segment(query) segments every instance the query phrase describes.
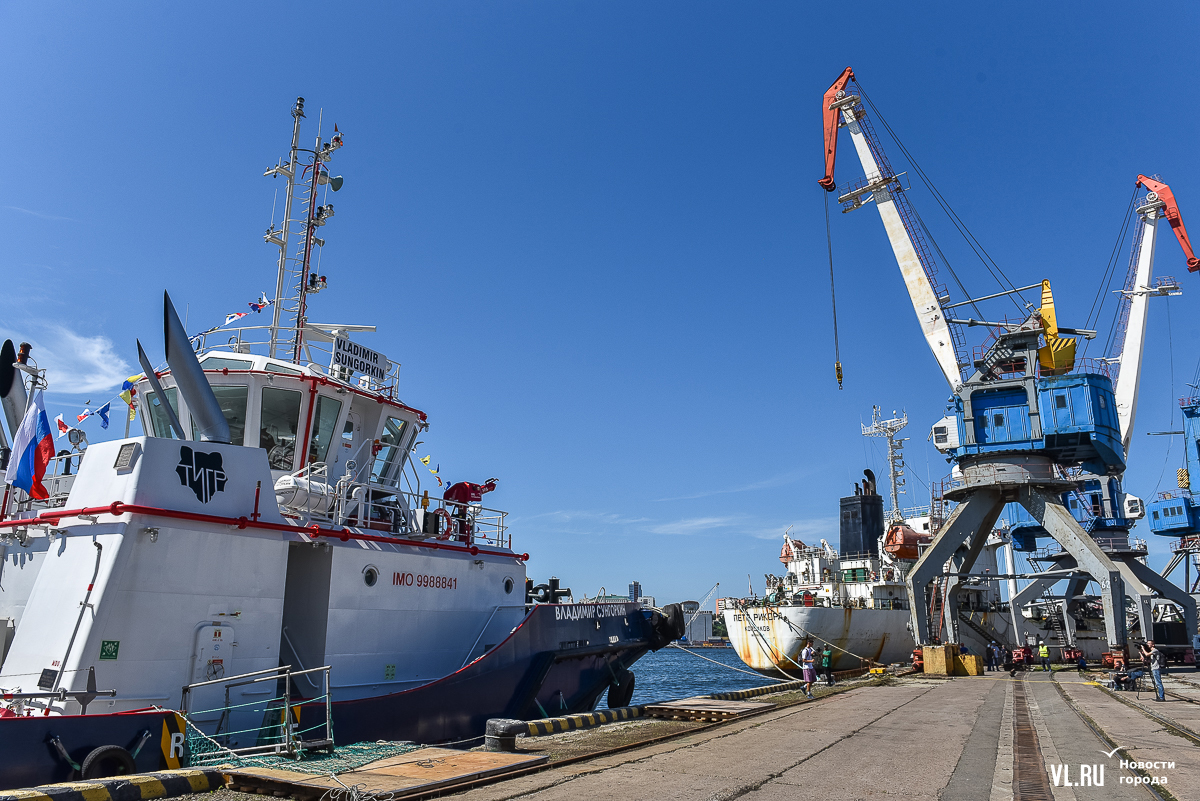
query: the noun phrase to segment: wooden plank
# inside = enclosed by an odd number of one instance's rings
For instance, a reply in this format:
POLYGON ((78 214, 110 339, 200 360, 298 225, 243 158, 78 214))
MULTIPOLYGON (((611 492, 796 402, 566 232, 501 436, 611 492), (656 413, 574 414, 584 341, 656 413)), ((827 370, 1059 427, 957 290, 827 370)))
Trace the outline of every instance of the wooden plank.
POLYGON ((731 720, 775 705, 766 702, 736 701, 695 697, 646 706, 645 714, 653 717, 677 720, 723 721, 731 720))
POLYGON ((287 795, 297 798, 318 798, 330 789, 345 786, 357 786, 364 792, 376 794, 389 793, 398 798, 539 765, 547 762, 548 756, 510 753, 472 752, 430 747, 369 763, 357 769, 339 774, 336 780, 327 775, 309 774, 273 768, 243 768, 227 771, 233 786, 262 794, 287 795))

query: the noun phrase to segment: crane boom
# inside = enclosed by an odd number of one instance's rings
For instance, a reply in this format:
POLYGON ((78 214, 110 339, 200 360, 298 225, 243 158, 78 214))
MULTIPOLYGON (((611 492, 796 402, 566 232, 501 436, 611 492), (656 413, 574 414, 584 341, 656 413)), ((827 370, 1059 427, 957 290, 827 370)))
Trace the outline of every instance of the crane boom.
POLYGON ((1164 205, 1164 215, 1168 220, 1185 254, 1189 272, 1195 272, 1200 270, 1200 258, 1196 257, 1192 247, 1176 202, 1170 189, 1166 184, 1139 174, 1136 185, 1145 187, 1148 191, 1157 195, 1164 205))
POLYGON ((1114 393, 1122 442, 1127 458, 1132 439, 1133 424, 1136 416, 1149 293, 1138 289, 1148 288, 1153 271, 1157 225, 1161 205, 1138 208, 1139 219, 1130 266, 1131 280, 1127 281, 1121 302, 1126 308, 1119 310, 1120 319, 1126 316, 1123 342, 1114 342, 1118 373, 1114 393))
POLYGON ((1171 293, 1168 287, 1151 287, 1156 249, 1157 222, 1164 217, 1169 221, 1185 251, 1190 270, 1195 259, 1191 254, 1186 231, 1172 192, 1165 183, 1139 174, 1135 185, 1147 188, 1150 192, 1136 210, 1138 218, 1127 277, 1118 311, 1118 327, 1109 357, 1116 365, 1114 393, 1122 442, 1127 458, 1131 444, 1137 409, 1149 298, 1153 295, 1171 293))
POLYGON ((913 215, 902 194, 899 182, 866 124, 866 118, 858 96, 846 92, 845 87, 855 76, 848 66, 825 94, 824 127, 826 174, 818 183, 829 192, 836 188, 833 175, 840 115, 849 130, 866 177, 838 198, 850 206, 843 211, 854 209, 873 199, 881 217, 924 337, 950 387, 954 389, 962 383, 960 347, 956 334, 949 326, 942 305, 943 300, 934 285, 935 268, 912 224, 913 215))

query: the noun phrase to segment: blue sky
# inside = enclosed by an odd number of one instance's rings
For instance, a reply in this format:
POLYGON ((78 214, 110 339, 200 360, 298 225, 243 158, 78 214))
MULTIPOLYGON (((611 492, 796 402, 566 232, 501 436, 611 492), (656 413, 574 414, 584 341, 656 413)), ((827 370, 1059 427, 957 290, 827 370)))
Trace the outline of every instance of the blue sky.
MULTIPOLYGON (((837 502, 867 465, 882 473, 882 450, 858 435, 874 404, 909 412, 909 503, 926 503, 924 483, 944 477, 949 467, 924 441, 948 394, 920 335, 877 213, 870 207, 832 219, 845 390, 835 386, 821 172, 820 95, 848 63, 927 173, 1015 283, 1053 279, 1061 323, 1081 325, 1094 297, 1138 172, 1162 174, 1200 237, 1196 6, 1168 1, 1140 14, 1125 4, 870 4, 843 7, 795 3, 568 2, 336 4, 0 4, 0 95, 6 126, 0 200, 1 330, 34 343, 55 384, 47 402, 53 414, 111 394, 135 362, 134 337, 159 350, 158 293, 167 288, 197 331, 274 286, 273 249, 262 242, 277 184, 261 175, 287 148, 294 97, 307 98, 311 139, 320 109, 347 137, 332 166, 345 177, 321 263, 332 287, 315 300, 315 318, 380 326, 360 341, 403 363, 402 398, 431 415, 426 449, 452 479, 501 478, 491 503, 511 511, 515 545, 532 553, 531 575, 556 574, 577 591, 623 590, 632 578, 662 600, 745 592, 747 573, 760 590, 788 525, 804 539, 835 538, 837 502)), ((1180 277, 1186 294, 1152 307, 1138 430, 1164 430, 1196 367, 1198 275, 1187 275, 1180 249, 1163 227, 1156 272, 1180 277)), ((1170 486, 1181 445, 1137 434, 1126 485, 1144 498, 1170 486)), ((981 295, 995 286, 919 186, 911 197, 969 290, 981 295)), ((861 175, 847 138, 843 138, 839 183, 861 175)), ((1156 567, 1166 560, 1166 541, 1151 537, 1156 567)))

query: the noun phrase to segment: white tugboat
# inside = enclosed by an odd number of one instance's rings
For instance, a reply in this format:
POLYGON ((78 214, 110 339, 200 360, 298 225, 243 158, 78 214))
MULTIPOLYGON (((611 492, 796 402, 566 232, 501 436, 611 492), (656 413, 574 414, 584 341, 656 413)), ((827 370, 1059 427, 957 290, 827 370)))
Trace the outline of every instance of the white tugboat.
MULTIPOLYGON (((228 751, 274 752, 366 740, 449 741, 482 735, 487 718, 532 718, 591 710, 607 691, 610 705, 625 705, 633 691, 632 662, 677 637, 678 611, 643 610, 635 603, 565 604, 557 580, 527 589, 526 554, 514 549, 505 513, 482 505, 497 481, 459 482, 443 492, 424 490, 410 457, 428 416, 399 399, 399 364, 353 340, 374 326, 312 323, 308 300, 327 283, 312 268, 317 231, 334 213, 321 194, 342 185, 325 167, 343 143, 340 133, 308 150, 299 146, 303 103, 296 102, 290 156, 266 172, 286 179, 283 221, 264 236, 280 252, 271 325, 214 329, 189 338, 169 298, 164 297, 165 368, 156 369, 138 345, 145 376, 135 384, 145 435, 104 442, 50 460, 44 497, 14 489, 6 493, 0 523, 6 547, 0 615, 14 621, 15 632, 1 668, 0 788, 38 784, 88 772, 88 758, 107 747, 110 767, 144 770, 178 766, 184 747, 184 721, 161 711, 149 724, 130 711, 155 707, 181 710, 203 743, 228 751)), ((4 389, 6 405, 25 411, 27 389, 20 376, 33 375, 31 401, 45 381, 25 347, 4 389)))

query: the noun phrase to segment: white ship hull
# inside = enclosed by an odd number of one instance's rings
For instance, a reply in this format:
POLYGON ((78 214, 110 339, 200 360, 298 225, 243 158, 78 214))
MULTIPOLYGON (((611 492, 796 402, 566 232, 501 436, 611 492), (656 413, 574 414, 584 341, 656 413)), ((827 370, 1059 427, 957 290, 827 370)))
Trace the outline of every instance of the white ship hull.
MULTIPOLYGON (((915 644, 909 628, 909 612, 904 610, 840 607, 756 606, 743 609, 726 608, 724 616, 731 642, 744 662, 754 669, 769 675, 778 675, 781 669, 790 675, 799 675, 800 654, 806 637, 812 637, 815 647, 830 644, 834 654, 834 670, 847 670, 860 667, 867 661, 886 664, 910 661, 915 644)), ((1006 642, 1011 625, 1005 612, 974 612, 972 617, 983 629, 997 632, 999 642, 1006 642)), ((964 622, 960 622, 959 637, 975 654, 982 654, 989 641, 964 622)))
POLYGON ((907 611, 845 607, 759 606, 743 609, 725 609, 724 616, 731 642, 744 662, 754 669, 769 675, 778 675, 779 671, 798 676, 800 657, 805 637, 811 636, 817 647, 829 642, 834 652, 834 670, 846 670, 860 667, 864 660, 885 664, 910 660, 914 644, 907 626, 909 618, 907 611))

